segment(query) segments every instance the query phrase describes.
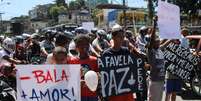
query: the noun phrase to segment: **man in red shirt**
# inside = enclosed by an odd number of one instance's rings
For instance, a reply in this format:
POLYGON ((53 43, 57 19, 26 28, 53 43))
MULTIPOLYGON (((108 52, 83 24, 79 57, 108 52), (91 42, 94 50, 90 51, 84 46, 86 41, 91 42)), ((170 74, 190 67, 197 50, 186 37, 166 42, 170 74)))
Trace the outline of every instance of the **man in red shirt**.
POLYGON ((98 101, 98 97, 96 93, 97 92, 94 92, 90 91, 90 90, 86 85, 84 81, 84 75, 87 71, 91 70, 97 72, 98 72, 97 58, 89 55, 89 50, 90 40, 88 36, 84 35, 79 35, 77 36, 76 36, 74 40, 76 47, 76 49, 79 54, 79 56, 78 57, 74 57, 68 58, 67 63, 72 64, 81 64, 82 68, 81 69, 81 80, 82 78, 81 83, 81 101, 98 101))

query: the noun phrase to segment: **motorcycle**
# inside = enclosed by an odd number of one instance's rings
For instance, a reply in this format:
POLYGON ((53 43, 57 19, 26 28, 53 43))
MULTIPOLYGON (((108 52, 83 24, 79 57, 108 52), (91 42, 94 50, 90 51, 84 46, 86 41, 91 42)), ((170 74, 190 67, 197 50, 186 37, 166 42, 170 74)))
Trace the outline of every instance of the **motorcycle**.
POLYGON ((199 67, 195 68, 193 72, 193 77, 192 75, 190 84, 193 92, 194 92, 198 95, 201 96, 201 68, 200 68, 201 66, 199 65, 200 67, 199 67))
POLYGON ((0 81, 0 101, 17 101, 16 98, 16 91, 14 90, 10 87, 3 81, 0 81))

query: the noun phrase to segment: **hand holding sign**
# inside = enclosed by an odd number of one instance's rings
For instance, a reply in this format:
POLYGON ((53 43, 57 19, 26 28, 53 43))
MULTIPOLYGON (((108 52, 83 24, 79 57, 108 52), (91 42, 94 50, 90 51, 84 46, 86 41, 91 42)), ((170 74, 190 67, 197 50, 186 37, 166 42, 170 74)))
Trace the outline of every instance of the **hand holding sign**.
POLYGON ((91 91, 96 91, 98 84, 98 76, 96 72, 92 71, 88 71, 84 76, 85 82, 88 87, 91 91))

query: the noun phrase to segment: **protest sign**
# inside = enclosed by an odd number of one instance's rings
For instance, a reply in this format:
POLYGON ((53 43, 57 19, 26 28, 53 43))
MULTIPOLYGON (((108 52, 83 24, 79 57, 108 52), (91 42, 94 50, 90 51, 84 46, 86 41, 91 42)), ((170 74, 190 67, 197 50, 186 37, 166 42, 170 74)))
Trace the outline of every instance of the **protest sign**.
POLYGON ((157 16, 158 14, 158 26, 159 28, 160 38, 165 39, 179 39, 181 38, 180 29, 181 28, 180 25, 180 8, 176 5, 171 4, 166 2, 160 1, 159 0, 158 7, 158 11, 157 16))
POLYGON ((82 27, 88 31, 89 32, 95 27, 94 22, 82 22, 82 27))
POLYGON ((107 97, 111 96, 120 95, 128 93, 137 92, 141 92, 145 90, 146 88, 146 83, 144 66, 144 62, 141 58, 137 58, 130 53, 123 53, 122 51, 122 54, 116 55, 105 55, 98 58, 98 62, 101 78, 101 93, 103 97, 107 97))
POLYGON ((17 101, 80 101, 80 66, 78 65, 17 65, 17 91, 18 89, 17 96, 17 101))
POLYGON ((189 81, 191 78, 191 74, 193 70, 199 63, 199 58, 193 55, 189 50, 185 48, 180 46, 180 45, 173 43, 169 43, 171 44, 168 44, 164 52, 164 56, 165 60, 166 60, 165 65, 167 69, 167 71, 168 71, 174 75, 178 76, 179 77, 183 80, 185 81, 189 81))

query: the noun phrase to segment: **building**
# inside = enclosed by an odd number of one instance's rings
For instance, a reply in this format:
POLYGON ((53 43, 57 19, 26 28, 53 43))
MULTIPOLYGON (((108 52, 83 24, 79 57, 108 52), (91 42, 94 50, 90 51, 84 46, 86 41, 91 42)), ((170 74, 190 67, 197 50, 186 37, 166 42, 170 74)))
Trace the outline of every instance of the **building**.
POLYGON ((107 4, 108 2, 108 0, 87 0, 87 7, 91 8, 95 8, 98 4, 107 4))
MULTIPOLYGON (((30 33, 34 32, 34 30, 31 25, 31 21, 29 16, 22 16, 18 17, 15 17, 10 20, 11 24, 10 22, 11 27, 10 25, 11 28, 9 29, 13 30, 13 24, 16 23, 20 23, 21 25, 20 30, 25 33, 30 33)), ((17 24, 16 26, 18 26, 17 24)))
MULTIPOLYGON (((98 26, 101 27, 109 27, 113 25, 111 24, 117 23, 121 25, 123 25, 124 19, 123 11, 121 10, 101 10, 97 15, 96 17, 98 18, 98 26)), ((126 13, 126 25, 130 26, 134 26, 138 28, 147 24, 148 16, 148 12, 143 9, 138 9, 136 10, 127 10, 126 13)))
POLYGON ((74 24, 78 24, 78 25, 82 23, 83 22, 87 22, 92 21, 92 19, 89 11, 85 9, 81 10, 82 11, 78 10, 72 10, 71 12, 63 14, 61 14, 58 16, 58 20, 59 24, 67 23, 74 24))
POLYGON ((47 21, 32 21, 31 23, 31 27, 35 30, 34 31, 48 27, 49 22, 47 21))
POLYGON ((38 20, 49 19, 50 18, 49 14, 48 10, 49 12, 49 8, 53 5, 51 4, 48 4, 44 5, 39 5, 35 7, 31 10, 29 11, 29 15, 31 20, 38 20))

